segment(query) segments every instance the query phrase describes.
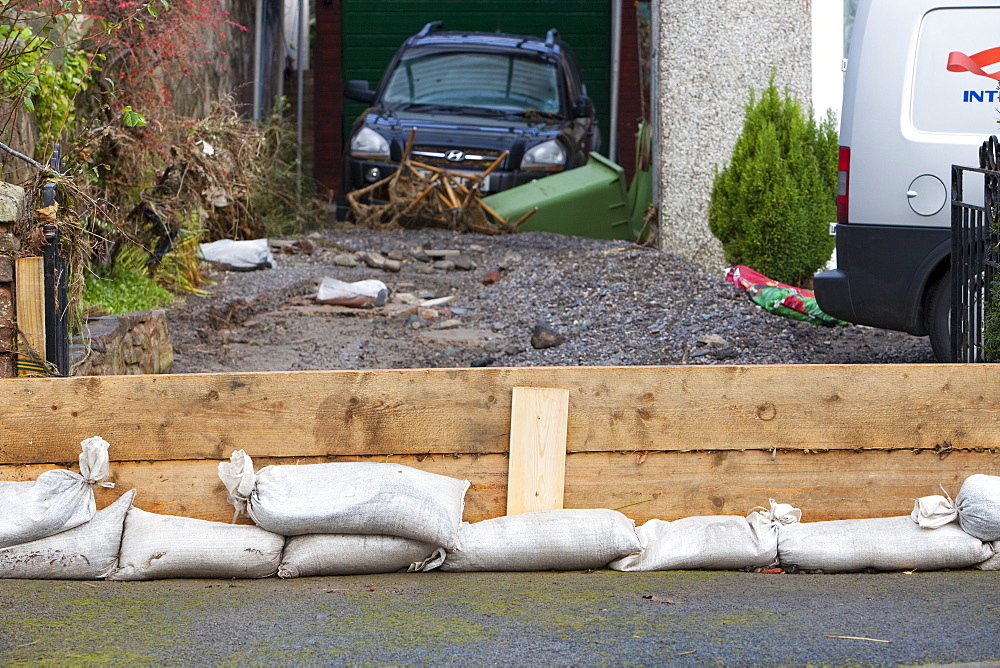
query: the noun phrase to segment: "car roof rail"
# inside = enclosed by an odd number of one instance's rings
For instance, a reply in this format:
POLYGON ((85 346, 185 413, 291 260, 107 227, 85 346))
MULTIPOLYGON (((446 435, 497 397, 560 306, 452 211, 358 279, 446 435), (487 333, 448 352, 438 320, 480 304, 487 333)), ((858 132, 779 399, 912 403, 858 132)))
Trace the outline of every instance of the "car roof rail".
POLYGON ((554 45, 559 36, 558 30, 552 27, 547 33, 545 42, 546 46, 551 47, 554 45))
POLYGON ((437 21, 429 22, 423 26, 423 27, 417 34, 418 37, 425 37, 431 33, 441 29, 443 24, 442 25, 442 21, 437 21))

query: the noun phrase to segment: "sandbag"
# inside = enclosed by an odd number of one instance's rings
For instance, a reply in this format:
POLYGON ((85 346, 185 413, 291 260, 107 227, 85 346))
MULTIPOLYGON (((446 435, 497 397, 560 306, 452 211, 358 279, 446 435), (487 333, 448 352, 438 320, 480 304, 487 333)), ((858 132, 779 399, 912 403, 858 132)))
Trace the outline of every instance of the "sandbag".
POLYGON ((959 520, 962 528, 969 534, 984 541, 1000 541, 1000 477, 981 474, 975 474, 966 478, 956 498, 959 520))
POLYGON ((1000 570, 1000 541, 993 541, 988 544, 993 548, 994 555, 990 558, 976 566, 978 569, 986 571, 996 571, 1000 570))
POLYGON ((856 572, 869 569, 881 571, 916 570, 932 570, 970 567, 990 559, 994 553, 993 546, 967 534, 954 522, 935 529, 923 529, 908 516, 886 518, 846 520, 794 524, 780 527, 778 545, 779 561, 783 567, 796 566, 802 569, 829 572, 856 572))
POLYGON ((959 518, 956 504, 949 497, 940 495, 931 495, 916 499, 910 516, 913 521, 923 528, 935 529, 955 521, 959 518))
POLYGON ((96 435, 81 442, 82 451, 79 457, 80 474, 63 468, 42 472, 35 481, 21 482, 1 481, 0 489, 0 548, 27 543, 71 529, 91 520, 97 511, 91 484, 113 487, 113 483, 100 483, 109 475, 108 443, 96 435))
POLYGON ((637 529, 642 551, 612 562, 608 567, 621 571, 646 571, 700 569, 734 570, 772 566, 777 560, 778 526, 797 522, 802 513, 788 504, 779 504, 771 500, 770 508, 753 511, 746 517, 730 515, 696 516, 672 521, 650 520, 637 529))
POLYGON ((248 271, 260 269, 273 268, 277 267, 267 239, 266 239, 244 240, 222 239, 212 242, 200 244, 198 254, 199 258, 222 266, 235 271, 248 271))
POLYGON ((109 580, 147 580, 169 578, 262 578, 274 575, 278 569, 285 538, 254 526, 229 524, 198 519, 152 513, 133 507, 126 516, 118 566, 108 577, 109 580))
POLYGON ((581 570, 602 568, 613 560, 639 550, 640 546, 633 521, 618 511, 603 509, 564 509, 526 513, 461 525, 461 551, 449 550, 440 570, 453 572, 498 571, 581 570))
POLYGON ((135 490, 130 490, 109 506, 97 512, 91 520, 72 529, 33 541, 0 549, 0 578, 23 579, 68 579, 79 580, 100 579, 106 577, 116 566, 122 537, 124 520, 135 496, 135 490))
POLYGON ((399 572, 426 572, 440 566, 445 557, 445 550, 433 545, 405 538, 389 536, 334 534, 311 534, 291 537, 287 539, 277 575, 282 578, 328 575, 352 575, 399 572))
POLYGON ((355 462, 268 466, 254 474, 251 458, 241 450, 233 453, 230 462, 219 463, 219 475, 229 492, 229 499, 238 513, 245 513, 261 528, 287 536, 330 533, 398 536, 450 549, 459 549, 459 528, 464 507, 464 496, 470 482, 426 472, 399 464, 355 462))

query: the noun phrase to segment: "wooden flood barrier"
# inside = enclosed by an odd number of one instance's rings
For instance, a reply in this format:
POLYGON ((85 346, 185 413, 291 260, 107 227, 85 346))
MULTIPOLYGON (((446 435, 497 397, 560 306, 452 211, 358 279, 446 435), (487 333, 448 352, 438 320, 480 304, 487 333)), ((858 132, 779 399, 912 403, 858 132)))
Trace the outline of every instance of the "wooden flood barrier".
POLYGON ((836 365, 513 368, 299 372, 0 379, 0 480, 31 480, 49 467, 75 465, 81 439, 99 434, 109 442, 115 490, 96 489, 100 508, 130 488, 137 488, 136 506, 152 511, 228 522, 233 512, 216 472, 218 463, 240 448, 252 456, 256 466, 333 461, 389 461, 471 481, 464 518, 475 521, 507 514, 511 439, 539 450, 541 465, 519 462, 513 489, 519 498, 546 497, 550 507, 619 509, 638 521, 716 514, 743 514, 771 498, 801 507, 805 521, 907 515, 916 497, 948 491, 952 496, 971 473, 1000 474, 1000 365, 932 365, 836 365), (527 395, 513 414, 515 388, 540 388, 540 396, 527 395), (551 453, 565 441, 563 461, 551 453))

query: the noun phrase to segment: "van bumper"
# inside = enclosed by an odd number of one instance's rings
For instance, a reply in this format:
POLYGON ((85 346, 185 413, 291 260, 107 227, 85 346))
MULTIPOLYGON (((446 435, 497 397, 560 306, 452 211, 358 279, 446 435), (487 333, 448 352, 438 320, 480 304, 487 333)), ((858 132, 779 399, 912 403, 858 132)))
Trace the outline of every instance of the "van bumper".
POLYGON ((947 268, 950 255, 950 228, 908 227, 880 225, 839 224, 837 228, 837 268, 814 276, 814 291, 820 308, 829 315, 853 323, 925 336, 923 310, 925 289, 947 268))

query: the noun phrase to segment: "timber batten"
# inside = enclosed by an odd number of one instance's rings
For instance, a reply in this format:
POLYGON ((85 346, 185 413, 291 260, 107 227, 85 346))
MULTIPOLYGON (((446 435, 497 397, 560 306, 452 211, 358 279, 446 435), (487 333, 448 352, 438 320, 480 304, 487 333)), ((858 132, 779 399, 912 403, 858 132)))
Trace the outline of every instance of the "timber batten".
POLYGON ((916 497, 939 493, 942 484, 953 496, 964 478, 973 473, 1000 474, 1000 367, 993 365, 928 365, 834 365, 607 367, 343 371, 14 379, 0 380, 4 398, 0 415, 0 480, 30 480, 53 466, 76 462, 80 440, 97 434, 109 441, 115 490, 96 490, 101 507, 134 486, 138 491, 136 505, 147 510, 219 520, 233 517, 215 467, 236 449, 245 449, 259 467, 271 464, 346 460, 391 461, 471 481, 465 519, 474 521, 506 513, 513 388, 554 388, 568 391, 564 505, 568 508, 618 508, 638 521, 712 514, 742 514, 772 498, 802 507, 806 521, 908 514, 916 497))

